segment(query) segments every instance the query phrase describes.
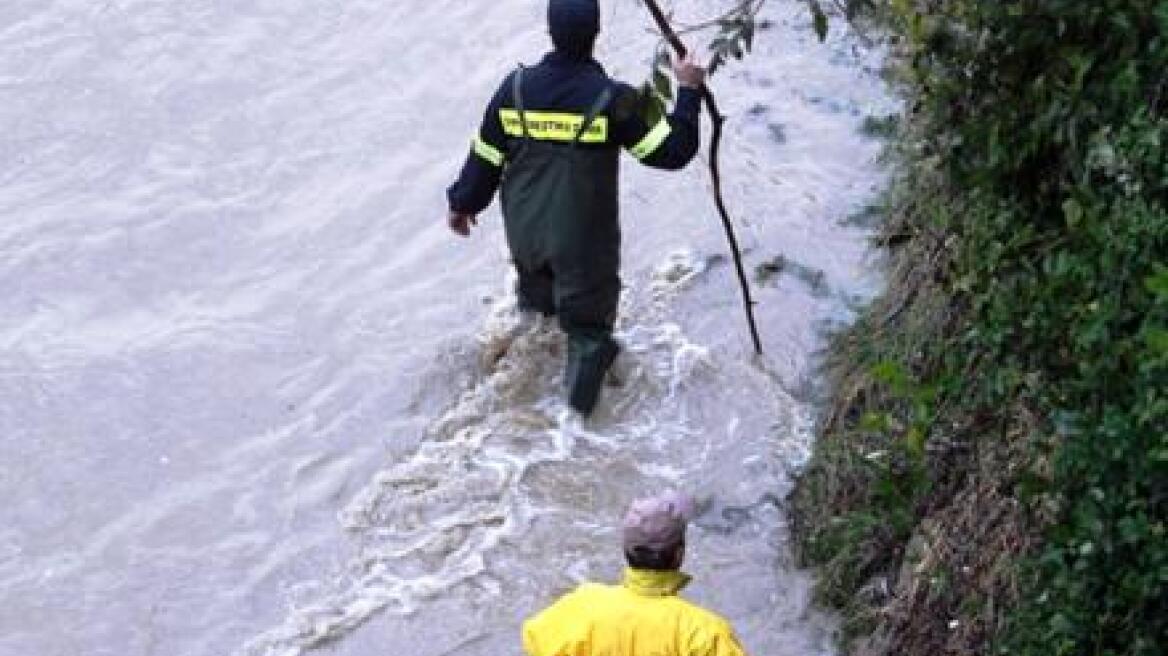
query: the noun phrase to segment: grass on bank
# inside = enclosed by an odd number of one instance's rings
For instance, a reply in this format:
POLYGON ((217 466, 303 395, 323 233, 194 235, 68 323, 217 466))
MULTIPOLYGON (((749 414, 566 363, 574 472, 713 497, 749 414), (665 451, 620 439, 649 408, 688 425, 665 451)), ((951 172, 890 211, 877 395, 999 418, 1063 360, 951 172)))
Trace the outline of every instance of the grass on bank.
POLYGON ((856 654, 1155 654, 1168 644, 1168 215, 1168 1, 895 2, 878 3, 904 55, 900 73, 912 112, 891 127, 900 167, 880 240, 891 251, 889 289, 852 328, 837 337, 828 366, 834 390, 814 456, 793 496, 795 530, 802 557, 819 568, 821 599, 845 610, 845 633, 856 654))

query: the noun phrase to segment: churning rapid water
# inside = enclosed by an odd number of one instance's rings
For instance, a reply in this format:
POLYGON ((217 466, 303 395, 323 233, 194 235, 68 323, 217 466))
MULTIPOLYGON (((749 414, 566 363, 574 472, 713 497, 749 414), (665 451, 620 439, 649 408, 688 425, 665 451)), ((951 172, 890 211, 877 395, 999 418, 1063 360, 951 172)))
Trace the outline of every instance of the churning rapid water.
MULTIPOLYGON (((563 340, 553 325, 517 329, 500 218, 492 208, 471 240, 457 240, 444 228, 444 190, 460 165, 484 104, 509 67, 542 55, 544 1, 4 0, 0 8, 0 648, 2 656, 199 656, 301 654, 468 656, 519 652, 520 620, 584 578, 615 579, 621 567, 615 524, 630 498, 668 485, 693 491, 707 508, 691 531, 689 596, 731 617, 751 655, 830 654, 832 622, 808 609, 807 582, 788 562, 780 500, 808 447, 810 410, 801 397, 824 322, 847 320, 849 304, 876 288, 861 231, 846 220, 881 188, 877 145, 859 134, 862 119, 892 109, 875 72, 881 55, 840 32, 818 45, 801 2, 771 0, 755 54, 712 81, 730 121, 724 145, 726 192, 752 271, 768 262, 779 272, 755 286, 767 358, 754 360, 702 160, 680 175, 652 172, 624 160, 625 283, 619 337, 627 348, 594 420, 574 419, 559 396, 563 340)), ((632 0, 607 0, 599 56, 618 78, 644 80, 654 45, 645 11, 632 0)), ((696 22, 727 3, 677 1, 678 20, 696 22)))

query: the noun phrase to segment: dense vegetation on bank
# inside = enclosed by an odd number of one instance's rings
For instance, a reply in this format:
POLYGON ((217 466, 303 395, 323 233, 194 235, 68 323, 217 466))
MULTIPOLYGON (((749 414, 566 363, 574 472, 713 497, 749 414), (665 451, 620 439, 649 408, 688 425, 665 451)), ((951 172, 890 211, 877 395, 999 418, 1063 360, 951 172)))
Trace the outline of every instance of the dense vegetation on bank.
POLYGON ((883 0, 866 4, 884 19, 902 55, 895 70, 910 105, 893 140, 899 174, 887 200, 882 243, 890 252, 890 287, 848 331, 836 337, 828 365, 833 386, 815 452, 792 498, 798 552, 819 571, 821 598, 843 609, 849 648, 855 654, 1147 655, 1164 653, 1168 640, 1168 117, 1168 0, 883 0))

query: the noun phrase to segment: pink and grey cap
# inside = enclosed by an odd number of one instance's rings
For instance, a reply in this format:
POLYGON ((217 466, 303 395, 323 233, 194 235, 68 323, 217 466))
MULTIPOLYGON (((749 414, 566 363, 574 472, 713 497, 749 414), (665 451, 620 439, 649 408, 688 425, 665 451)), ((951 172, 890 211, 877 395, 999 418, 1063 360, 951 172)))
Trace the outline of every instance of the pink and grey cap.
POLYGON ((687 523, 695 516, 696 505, 693 499, 687 495, 673 491, 669 491, 659 495, 635 500, 630 505, 624 518, 622 529, 623 545, 626 551, 641 547, 662 551, 684 543, 687 523))

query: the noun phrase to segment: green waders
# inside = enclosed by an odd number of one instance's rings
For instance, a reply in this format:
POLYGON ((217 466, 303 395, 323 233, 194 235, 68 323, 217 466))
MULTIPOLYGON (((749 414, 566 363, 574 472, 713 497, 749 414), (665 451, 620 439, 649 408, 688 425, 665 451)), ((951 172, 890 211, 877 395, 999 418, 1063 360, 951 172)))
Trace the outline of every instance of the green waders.
POLYGON ((520 309, 558 315, 561 326, 569 337, 565 382, 572 407, 587 416, 595 406, 606 372, 620 349, 611 335, 620 291, 619 273, 620 235, 618 216, 618 156, 613 150, 577 148, 581 137, 612 97, 607 89, 597 100, 571 144, 535 141, 529 131, 521 93, 522 67, 512 76, 514 101, 524 135, 504 171, 501 198, 507 240, 519 276, 518 291, 520 309))

